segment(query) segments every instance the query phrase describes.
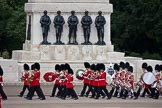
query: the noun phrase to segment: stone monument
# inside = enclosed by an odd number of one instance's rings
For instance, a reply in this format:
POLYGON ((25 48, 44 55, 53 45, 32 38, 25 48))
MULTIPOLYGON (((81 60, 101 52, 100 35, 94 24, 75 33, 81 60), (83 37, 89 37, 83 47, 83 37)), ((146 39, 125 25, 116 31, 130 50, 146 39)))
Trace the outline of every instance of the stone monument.
MULTIPOLYGON (((22 66, 23 63, 31 64, 38 61, 41 65, 41 71, 45 73, 45 72, 54 70, 54 65, 60 63, 67 63, 71 64, 74 69, 76 70, 84 67, 83 62, 87 61, 91 63, 96 63, 101 62, 106 64, 114 62, 118 62, 124 59, 124 53, 114 52, 114 48, 111 42, 111 31, 110 27, 111 19, 111 14, 113 11, 113 6, 109 2, 109 0, 28 0, 28 3, 25 4, 26 20, 27 18, 26 40, 23 46, 23 50, 17 50, 13 51, 12 56, 12 60, 18 60, 19 65, 22 66), (57 15, 57 11, 61 11, 61 14, 64 18, 65 22, 62 33, 61 40, 64 44, 60 45, 53 44, 49 45, 48 44, 44 45, 40 44, 43 40, 42 33, 42 29, 40 23, 40 19, 44 14, 42 13, 46 10, 52 22, 54 19, 57 15), (76 42, 77 40, 78 45, 74 45, 68 44, 69 39, 68 35, 69 31, 68 23, 68 18, 71 14, 71 11, 75 11, 75 15, 76 15, 79 21, 77 28, 77 37, 76 42), (96 27, 95 26, 95 19, 98 15, 98 11, 102 11, 102 14, 106 20, 106 24, 104 26, 104 39, 105 45, 94 45, 98 40, 96 27), (93 44, 87 45, 82 45, 85 41, 84 34, 81 21, 83 16, 85 15, 85 11, 88 11, 88 15, 92 18, 91 31, 89 41, 93 44)), ((50 25, 50 30, 48 33, 47 41, 50 43, 56 43, 56 31, 53 22, 50 25)))

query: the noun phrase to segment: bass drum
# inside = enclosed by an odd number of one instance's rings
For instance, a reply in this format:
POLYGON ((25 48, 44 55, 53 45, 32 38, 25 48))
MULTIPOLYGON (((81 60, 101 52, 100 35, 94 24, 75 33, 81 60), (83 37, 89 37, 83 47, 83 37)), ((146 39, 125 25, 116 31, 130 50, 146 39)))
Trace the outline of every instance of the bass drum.
POLYGON ((46 72, 43 77, 46 82, 51 82, 55 80, 57 76, 52 72, 46 72))
POLYGON ((84 79, 83 75, 84 77, 85 70, 81 69, 78 69, 76 72, 76 78, 80 80, 83 80, 84 79))
POLYGON ((148 72, 144 73, 143 77, 143 81, 144 83, 149 85, 153 84, 154 81, 156 81, 156 79, 155 75, 151 72, 148 72))

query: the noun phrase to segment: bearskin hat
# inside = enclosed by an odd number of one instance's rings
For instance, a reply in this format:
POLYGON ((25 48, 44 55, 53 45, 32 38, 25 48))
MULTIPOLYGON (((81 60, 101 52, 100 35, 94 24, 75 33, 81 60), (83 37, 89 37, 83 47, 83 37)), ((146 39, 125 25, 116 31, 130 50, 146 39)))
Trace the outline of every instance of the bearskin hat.
POLYGON ((61 71, 60 70, 60 65, 58 64, 55 65, 55 70, 61 71))
POLYGON ((128 69, 130 65, 129 62, 126 62, 125 64, 125 68, 127 68, 128 69))
POLYGON ((119 70, 119 66, 116 62, 114 65, 114 70, 115 70, 119 71, 120 69, 119 70))
POLYGON ((33 63, 31 66, 31 70, 34 70, 35 66, 33 63))
POLYGON ((68 70, 68 73, 73 75, 73 71, 70 67, 68 70))
POLYGON ((124 69, 125 67, 125 63, 121 61, 119 67, 120 65, 120 68, 124 69))
POLYGON ((0 75, 3 76, 3 70, 1 66, 0 67, 0 75))
POLYGON ((96 70, 96 65, 94 64, 93 63, 90 67, 91 70, 96 70))
POLYGON ((96 70, 99 71, 100 71, 100 63, 96 64, 96 70))
POLYGON ((30 71, 29 66, 28 64, 24 64, 24 66, 23 64, 24 70, 28 71, 29 69, 30 71))
POLYGON ((88 62, 84 62, 84 67, 86 68, 90 68, 90 64, 88 62))
POLYGON ((133 72, 133 68, 134 67, 130 66, 128 68, 128 72, 129 70, 132 74, 133 72))
POLYGON ((61 70, 65 70, 65 64, 61 64, 60 67, 61 70))
POLYGON ((34 69, 40 70, 40 64, 39 63, 35 63, 34 65, 34 69))
POLYGON ((147 63, 143 63, 142 66, 143 69, 147 69, 147 63))
POLYGON ((155 65, 155 71, 156 69, 159 73, 160 69, 160 65, 158 64, 155 65))
POLYGON ((147 68, 148 73, 149 72, 152 72, 153 71, 152 66, 149 65, 147 68))
POLYGON ((100 65, 100 69, 105 70, 105 66, 102 62, 100 65))
POLYGON ((65 63, 65 70, 67 70, 71 68, 69 64, 67 63, 65 63))
POLYGON ((160 71, 162 71, 162 65, 160 65, 160 71))

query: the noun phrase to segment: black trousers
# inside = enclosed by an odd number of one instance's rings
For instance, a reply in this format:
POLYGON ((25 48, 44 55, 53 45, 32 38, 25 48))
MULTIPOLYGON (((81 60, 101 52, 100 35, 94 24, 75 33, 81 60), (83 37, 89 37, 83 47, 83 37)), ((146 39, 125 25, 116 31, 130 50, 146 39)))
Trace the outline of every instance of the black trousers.
POLYGON ((85 93, 88 86, 89 88, 89 84, 85 84, 84 83, 83 88, 81 92, 81 96, 83 96, 85 93))
POLYGON ((54 84, 51 96, 55 96, 56 89, 58 89, 59 92, 60 85, 58 84, 54 84))
POLYGON ((23 85, 23 88, 21 92, 20 93, 21 96, 23 96, 26 89, 28 89, 28 91, 30 91, 29 86, 30 85, 23 85))
POLYGON ((34 95, 35 90, 36 91, 39 97, 39 98, 44 99, 45 99, 45 97, 41 88, 40 89, 40 85, 36 86, 34 86, 30 87, 29 98, 29 99, 33 99, 32 98, 34 95))
POLYGON ((57 94, 58 97, 63 97, 63 96, 66 91, 66 86, 61 86, 60 85, 59 90, 57 94))
POLYGON ((89 85, 88 91, 86 93, 87 97, 91 91, 93 97, 95 94, 94 93, 94 89, 93 85, 89 85))
POLYGON ((106 86, 100 86, 98 90, 99 90, 97 94, 97 98, 101 96, 99 95, 102 94, 102 91, 105 93, 108 98, 111 98, 110 94, 107 89, 106 86))
POLYGON ((74 89, 72 88, 66 88, 66 91, 64 95, 63 96, 64 100, 68 94, 69 95, 73 97, 71 98, 78 99, 78 97, 74 89))
POLYGON ((0 94, 2 97, 2 99, 7 99, 7 97, 4 91, 3 92, 3 88, 1 84, 0 85, 0 94))

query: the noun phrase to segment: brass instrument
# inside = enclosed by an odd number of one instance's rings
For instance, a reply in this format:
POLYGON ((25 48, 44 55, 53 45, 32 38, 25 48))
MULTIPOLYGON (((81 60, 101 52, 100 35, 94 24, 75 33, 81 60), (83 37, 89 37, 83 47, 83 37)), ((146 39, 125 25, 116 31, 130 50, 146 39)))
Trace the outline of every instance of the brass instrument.
POLYGON ((31 75, 27 80, 29 82, 33 81, 34 77, 34 70, 33 72, 32 70, 31 75))

